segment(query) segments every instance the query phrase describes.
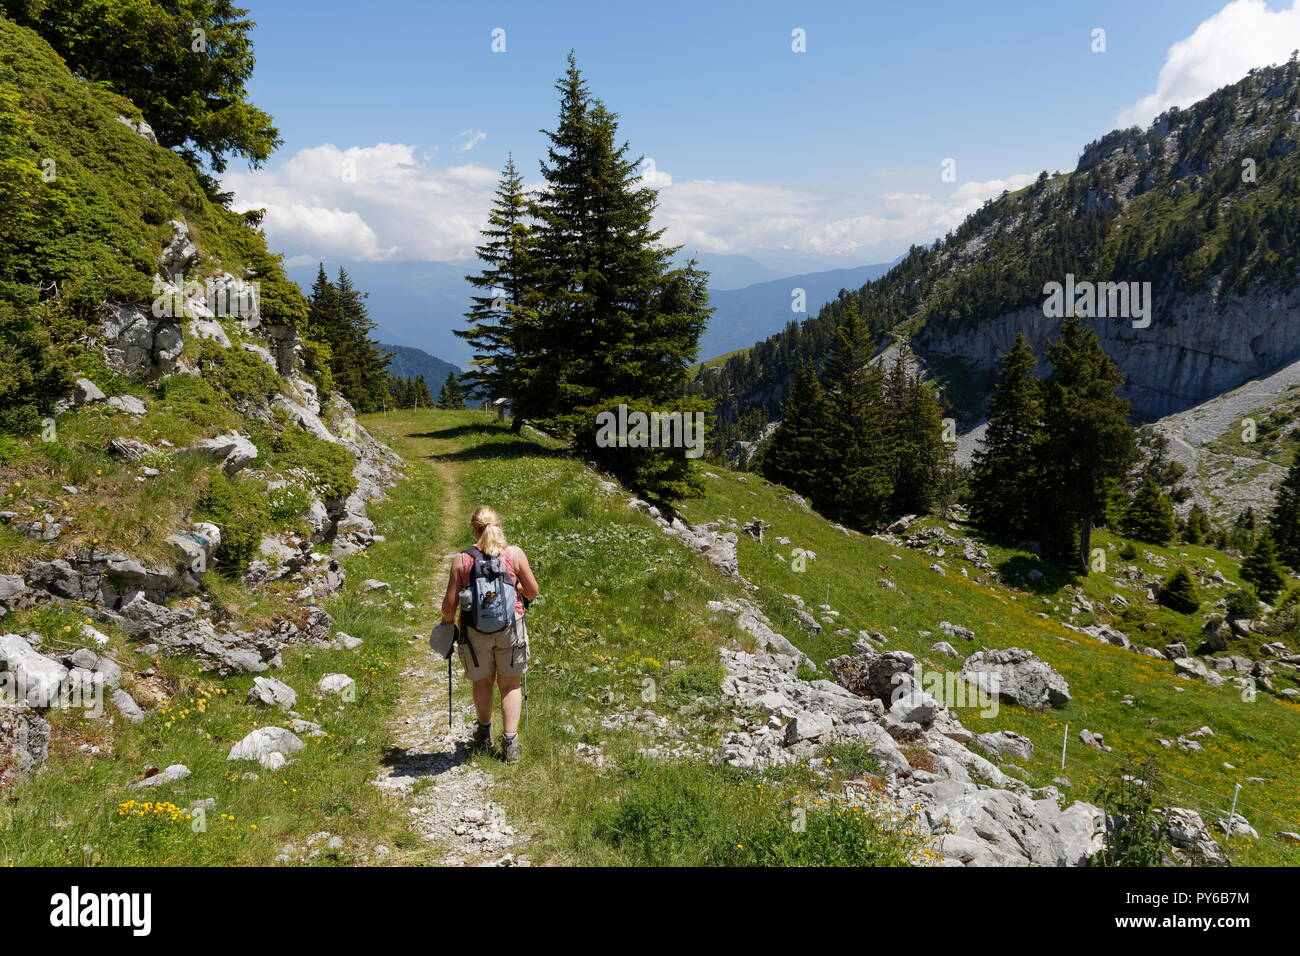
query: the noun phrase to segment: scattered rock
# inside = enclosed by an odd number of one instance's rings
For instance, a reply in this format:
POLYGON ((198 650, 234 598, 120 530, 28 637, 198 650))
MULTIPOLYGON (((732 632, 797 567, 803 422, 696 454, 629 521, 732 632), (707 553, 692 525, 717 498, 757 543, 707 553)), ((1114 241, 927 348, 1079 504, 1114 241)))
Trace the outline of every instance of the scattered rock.
POLYGON ((1008 649, 977 652, 966 659, 960 673, 961 678, 990 694, 1039 711, 1047 706, 1061 708, 1071 699, 1067 682, 1044 662, 1027 650, 1013 647, 1008 649))
POLYGON ((323 695, 340 695, 350 699, 355 695, 355 681, 349 676, 337 673, 324 675, 317 684, 317 690, 323 695))
POLYGON ((174 764, 159 772, 131 784, 132 789, 148 789, 177 782, 191 776, 191 771, 185 764, 174 764))

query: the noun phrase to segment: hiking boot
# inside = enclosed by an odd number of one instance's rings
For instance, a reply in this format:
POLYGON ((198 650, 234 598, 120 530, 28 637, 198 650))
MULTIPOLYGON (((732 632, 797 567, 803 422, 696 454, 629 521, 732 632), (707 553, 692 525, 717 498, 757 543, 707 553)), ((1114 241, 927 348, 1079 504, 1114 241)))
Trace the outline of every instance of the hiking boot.
POLYGON ((470 743, 470 747, 474 749, 483 749, 490 745, 491 737, 491 724, 481 724, 475 721, 474 731, 470 743))
POLYGON ((515 763, 519 761, 521 756, 521 750, 517 735, 513 736, 503 736, 502 741, 502 755, 505 763, 515 763))

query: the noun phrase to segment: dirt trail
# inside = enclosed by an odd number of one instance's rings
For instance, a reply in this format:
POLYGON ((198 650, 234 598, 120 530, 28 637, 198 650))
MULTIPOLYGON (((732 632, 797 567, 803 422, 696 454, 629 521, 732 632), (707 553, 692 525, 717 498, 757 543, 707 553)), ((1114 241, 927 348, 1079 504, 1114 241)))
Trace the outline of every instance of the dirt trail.
MULTIPOLYGON (((401 671, 401 701, 390 724, 392 748, 373 784, 391 793, 409 819, 409 826, 428 844, 427 862, 436 865, 529 865, 518 853, 529 839, 508 823, 503 809, 492 798, 493 776, 473 763, 464 745, 472 733, 473 711, 463 670, 453 656, 453 711, 449 727, 447 703, 447 666, 421 641, 413 643, 401 671)), ((428 617, 436 622, 443 583, 456 550, 457 532, 466 520, 459 489, 465 466, 438 460, 437 456, 457 450, 449 440, 433 437, 422 439, 420 448, 443 482, 441 535, 434 551, 442 553, 435 579, 439 588, 428 596, 428 617)))

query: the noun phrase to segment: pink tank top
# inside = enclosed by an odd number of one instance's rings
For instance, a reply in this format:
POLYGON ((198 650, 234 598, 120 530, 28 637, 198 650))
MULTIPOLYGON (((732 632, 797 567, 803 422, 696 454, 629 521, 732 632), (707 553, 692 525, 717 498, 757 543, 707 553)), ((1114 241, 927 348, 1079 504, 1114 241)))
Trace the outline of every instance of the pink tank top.
MULTIPOLYGON (((516 586, 516 617, 522 617, 524 613, 522 598, 518 593, 518 576, 515 569, 515 559, 512 552, 516 550, 515 546, 508 546, 501 554, 503 564, 512 581, 516 586)), ((457 571, 457 583, 456 590, 460 591, 465 587, 473 565, 473 558, 470 554, 462 552, 459 556, 457 571)))

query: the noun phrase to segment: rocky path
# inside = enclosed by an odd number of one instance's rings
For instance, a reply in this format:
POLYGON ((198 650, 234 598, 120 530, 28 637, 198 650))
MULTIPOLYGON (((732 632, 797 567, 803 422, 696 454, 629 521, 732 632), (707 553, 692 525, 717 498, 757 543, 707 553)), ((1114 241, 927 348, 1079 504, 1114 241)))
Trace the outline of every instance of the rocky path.
MULTIPOLYGON (((424 842, 427 851, 414 854, 417 860, 436 865, 528 865, 519 852, 529 838, 507 822, 504 809, 492 799, 493 775, 473 760, 464 745, 472 733, 473 713, 468 686, 458 662, 453 658, 452 720, 448 719, 447 668, 422 639, 411 643, 401 674, 400 704, 390 723, 391 745, 373 783, 389 793, 409 820, 408 825, 424 842)), ((438 460, 438 456, 458 450, 452 440, 435 436, 419 436, 394 445, 408 460, 413 447, 439 473, 443 487, 441 535, 431 551, 440 555, 434 586, 421 609, 425 632, 438 620, 442 588, 467 513, 462 506, 459 485, 465 465, 438 460)))

